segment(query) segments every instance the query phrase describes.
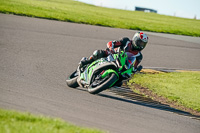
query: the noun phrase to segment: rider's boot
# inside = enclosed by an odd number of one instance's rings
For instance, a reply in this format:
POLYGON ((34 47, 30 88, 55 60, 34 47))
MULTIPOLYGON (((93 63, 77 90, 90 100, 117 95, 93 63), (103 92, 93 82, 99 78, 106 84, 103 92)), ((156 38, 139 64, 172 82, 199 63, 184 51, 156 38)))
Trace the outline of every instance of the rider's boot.
POLYGON ((88 58, 86 58, 84 57, 79 64, 80 64, 80 68, 81 68, 86 65, 91 63, 96 60, 100 58, 108 56, 106 55, 106 51, 104 50, 95 50, 92 55, 88 58))
POLYGON ((80 61, 80 68, 81 68, 86 65, 91 63, 95 60, 91 57, 89 59, 85 58, 84 59, 80 61))

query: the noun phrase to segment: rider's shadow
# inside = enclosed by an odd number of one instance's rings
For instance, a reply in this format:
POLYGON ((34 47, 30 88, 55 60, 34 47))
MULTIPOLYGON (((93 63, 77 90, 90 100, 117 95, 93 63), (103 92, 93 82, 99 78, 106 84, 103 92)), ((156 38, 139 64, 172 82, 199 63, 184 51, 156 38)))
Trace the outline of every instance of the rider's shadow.
POLYGON ((163 104, 159 102, 155 101, 150 98, 144 97, 143 95, 139 94, 136 93, 131 90, 130 89, 130 88, 117 87, 113 87, 109 89, 108 90, 108 91, 113 93, 116 95, 111 95, 104 93, 102 93, 96 94, 103 97, 112 99, 121 101, 130 103, 135 104, 152 108, 162 110, 172 112, 181 115, 188 116, 195 119, 200 120, 200 116, 197 116, 192 114, 188 112, 183 111, 178 109, 173 108, 166 104, 163 104))

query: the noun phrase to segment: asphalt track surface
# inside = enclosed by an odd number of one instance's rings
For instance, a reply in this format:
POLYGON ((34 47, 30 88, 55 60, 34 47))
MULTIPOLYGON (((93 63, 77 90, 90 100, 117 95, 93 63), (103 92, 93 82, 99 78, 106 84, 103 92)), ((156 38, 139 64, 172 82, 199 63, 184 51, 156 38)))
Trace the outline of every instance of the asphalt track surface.
MULTIPOLYGON (((131 37, 136 32, 132 30, 117 29, 79 24, 32 18, 10 15, 0 14, 0 108, 11 109, 30 112, 36 114, 41 114, 54 117, 58 117, 75 124, 83 126, 101 129, 113 133, 178 133, 199 133, 200 129, 200 121, 189 117, 151 106, 146 106, 143 104, 137 104, 137 101, 128 100, 109 91, 105 91, 98 95, 93 95, 88 93, 83 89, 73 89, 66 86, 65 81, 66 76, 75 70, 81 57, 88 56, 96 49, 104 49, 108 41, 117 39, 123 36, 131 37)), ((149 33, 149 44, 143 52, 144 58, 142 64, 144 67, 186 69, 200 70, 200 44, 198 41, 199 38, 194 38, 195 42, 185 38, 193 38, 191 37, 186 37, 183 39, 179 36, 174 38, 161 34, 149 33)))

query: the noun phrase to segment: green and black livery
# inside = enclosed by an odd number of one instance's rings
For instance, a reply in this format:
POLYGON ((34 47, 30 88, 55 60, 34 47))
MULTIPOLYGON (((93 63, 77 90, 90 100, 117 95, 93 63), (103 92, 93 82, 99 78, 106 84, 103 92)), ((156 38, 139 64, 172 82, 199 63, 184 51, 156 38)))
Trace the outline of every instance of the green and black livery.
POLYGON ((125 52, 119 49, 117 53, 115 54, 110 54, 108 57, 99 59, 95 61, 90 64, 85 66, 80 70, 79 66, 78 69, 70 75, 66 81, 68 86, 74 88, 78 87, 82 87, 87 88, 89 93, 96 94, 100 92, 113 86, 121 86, 122 82, 122 80, 127 79, 134 71, 133 67, 136 59, 136 57, 132 54, 128 52, 125 52))

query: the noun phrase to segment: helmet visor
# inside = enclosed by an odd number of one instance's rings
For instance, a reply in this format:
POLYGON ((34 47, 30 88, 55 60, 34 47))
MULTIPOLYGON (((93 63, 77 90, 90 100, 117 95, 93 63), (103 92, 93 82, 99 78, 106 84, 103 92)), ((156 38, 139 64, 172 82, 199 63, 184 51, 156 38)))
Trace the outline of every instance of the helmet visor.
POLYGON ((142 49, 144 49, 146 46, 147 42, 143 42, 142 40, 138 40, 136 45, 142 49))

